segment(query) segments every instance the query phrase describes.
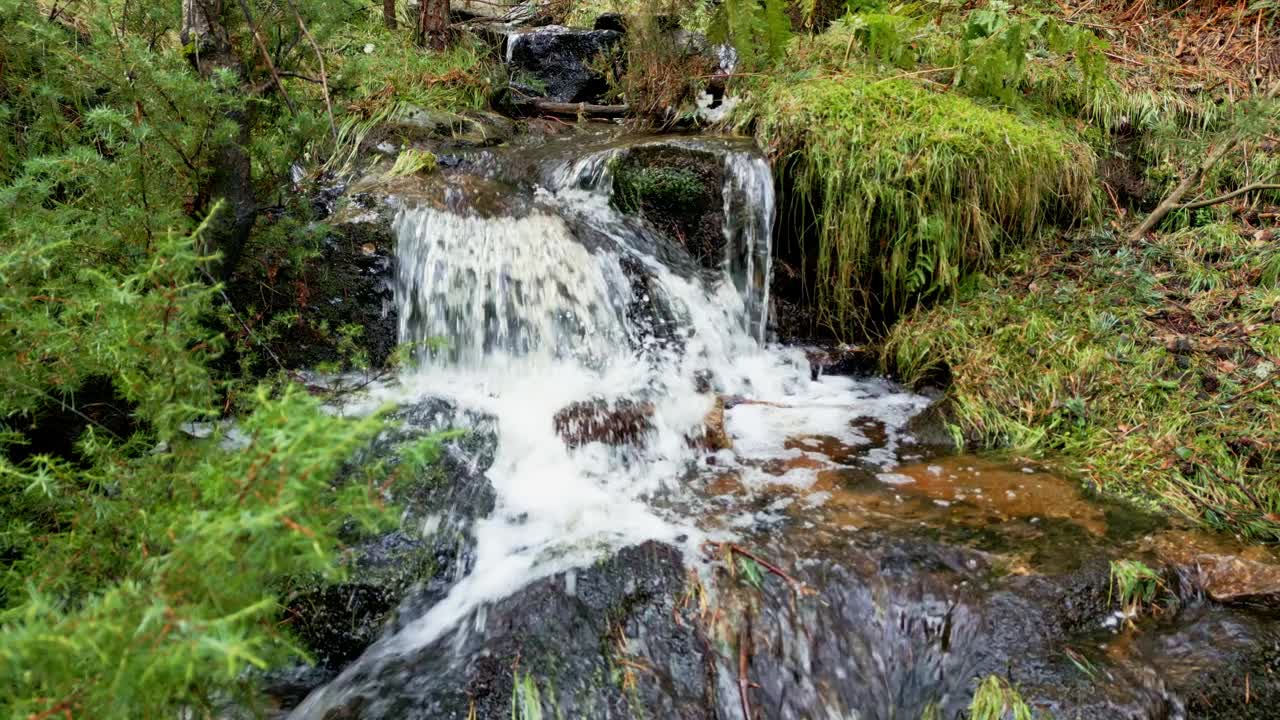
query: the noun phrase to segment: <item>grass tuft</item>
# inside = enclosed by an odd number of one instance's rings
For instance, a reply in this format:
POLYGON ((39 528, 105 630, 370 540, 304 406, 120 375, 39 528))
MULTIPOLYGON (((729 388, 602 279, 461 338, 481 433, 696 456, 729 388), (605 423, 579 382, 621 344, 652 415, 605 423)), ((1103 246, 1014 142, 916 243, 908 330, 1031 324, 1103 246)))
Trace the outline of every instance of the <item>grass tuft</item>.
POLYGON ((1005 680, 992 674, 981 682, 976 690, 969 709, 969 720, 1032 720, 1033 716, 1030 708, 1022 699, 1017 691, 1005 680))
POLYGON ((1128 614, 1135 615, 1142 609, 1150 606, 1156 601, 1157 593, 1164 585, 1162 578, 1158 572, 1141 562, 1133 560, 1115 560, 1110 563, 1111 587, 1112 596, 1116 598, 1128 614))

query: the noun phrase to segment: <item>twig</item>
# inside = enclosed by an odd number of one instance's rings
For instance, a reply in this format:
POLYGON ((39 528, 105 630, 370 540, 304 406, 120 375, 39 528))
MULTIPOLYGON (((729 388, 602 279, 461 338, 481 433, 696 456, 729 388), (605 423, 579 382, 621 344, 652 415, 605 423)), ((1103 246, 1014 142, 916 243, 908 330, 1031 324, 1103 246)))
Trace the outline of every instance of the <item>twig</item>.
POLYGON ((709 546, 722 550, 726 549, 733 553, 747 557, 787 582, 797 594, 804 594, 806 589, 804 583, 796 579, 777 566, 754 553, 734 543, 718 543, 709 541, 703 545, 704 549, 709 546))
POLYGON ((1104 51, 1105 55, 1113 59, 1139 66, 1145 66, 1145 63, 1108 51, 1104 51))
POLYGON ((1106 191, 1116 211, 1118 217, 1122 218, 1124 214, 1116 195, 1109 183, 1103 181, 1102 185, 1106 191))
POLYGON ((1230 478, 1215 468, 1208 465, 1203 465, 1213 474, 1223 481, 1235 484, 1258 509, 1265 514, 1269 514, 1270 510, 1256 495, 1247 485, 1242 478, 1230 478))
POLYGON ((873 85, 904 78, 928 74, 936 72, 946 72, 959 69, 959 66, 948 66, 946 67, 930 68, 922 70, 905 73, 883 78, 872 83, 873 85))
POLYGON ((1205 200, 1182 204, 1177 206, 1178 209, 1196 209, 1222 203, 1244 194, 1257 190, 1280 190, 1280 183, 1269 183, 1257 182, 1245 186, 1229 193, 1213 198, 1205 200))
MULTIPOLYGON (((1228 138, 1212 151, 1196 169, 1181 180, 1175 188, 1147 217, 1130 235, 1130 240, 1139 240, 1148 232, 1153 229, 1173 210, 1179 207, 1179 201, 1191 188, 1198 184, 1207 172, 1241 143, 1243 138, 1240 134, 1228 138)), ((1280 91, 1280 81, 1276 81, 1262 98, 1267 100, 1274 99, 1280 91)))
POLYGON ((1274 374, 1261 382, 1238 393, 1227 399, 1223 404, 1229 404, 1265 387, 1273 382, 1277 379, 1274 374))
POLYGON ((320 69, 320 78, 329 122, 332 134, 337 144, 339 135, 335 122, 330 94, 327 81, 327 74, 322 53, 317 43, 302 19, 296 0, 289 0, 299 28, 310 44, 316 56, 320 69))
POLYGON ((748 676, 750 629, 750 615, 746 615, 745 625, 739 628, 738 647, 738 684, 744 720, 751 720, 752 713, 749 695, 750 682, 748 676))

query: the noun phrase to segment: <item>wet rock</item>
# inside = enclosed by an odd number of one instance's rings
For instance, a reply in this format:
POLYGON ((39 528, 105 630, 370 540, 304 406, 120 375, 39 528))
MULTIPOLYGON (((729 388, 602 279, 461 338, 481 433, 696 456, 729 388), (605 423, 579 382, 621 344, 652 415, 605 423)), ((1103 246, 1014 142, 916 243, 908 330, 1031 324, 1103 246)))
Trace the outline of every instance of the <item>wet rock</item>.
POLYGON ((687 587, 682 554, 672 547, 654 542, 626 549, 591 567, 540 580, 487 608, 482 632, 470 632, 471 623, 427 645, 358 662, 321 695, 309 700, 310 717, 413 720, 441 720, 510 717, 515 706, 522 717, 557 717, 615 717, 710 718, 707 648, 694 630, 693 619, 680 600, 687 587))
POLYGON ((631 297, 625 309, 629 327, 635 334, 630 340, 637 350, 644 353, 682 352, 684 345, 677 317, 664 296, 658 291, 652 270, 630 255, 624 255, 619 260, 621 268, 631 284, 631 297))
POLYGON ((723 193, 724 175, 724 156, 711 148, 702 148, 674 143, 653 143, 632 147, 614 171, 613 204, 622 211, 639 215, 690 254, 701 267, 711 270, 719 268, 725 258, 724 205, 723 193))
POLYGON ((525 95, 543 97, 556 102, 600 102, 609 90, 608 78, 598 68, 609 63, 622 35, 615 30, 591 30, 553 25, 511 34, 507 40, 507 58, 517 79, 512 86, 525 95), (522 74, 525 82, 519 82, 522 74))
POLYGON ((652 428, 651 418, 655 409, 651 403, 622 399, 610 402, 600 398, 575 403, 557 412, 554 417, 555 430, 571 449, 593 442, 599 442, 609 445, 623 445, 644 446, 646 435, 652 428))
POLYGON ((712 408, 704 418, 701 434, 692 440, 696 446, 709 452, 732 449, 732 441, 725 429, 725 398, 717 397, 712 408))
POLYGON ((409 106, 391 120, 376 128, 366 138, 364 145, 370 149, 416 147, 439 153, 447 153, 463 149, 495 146, 508 142, 518 134, 520 126, 514 121, 496 113, 480 110, 469 110, 457 113, 439 109, 409 106))
POLYGON ((838 375, 847 376, 872 374, 877 368, 878 358, 875 352, 868 346, 843 344, 835 344, 805 349, 805 354, 810 364, 811 379, 815 381, 822 375, 838 375))
POLYGON ((266 687, 283 703, 326 682, 388 630, 411 619, 442 597, 452 583, 471 568, 473 544, 469 528, 473 522, 492 513, 495 494, 484 473, 492 463, 496 449, 496 419, 460 409, 451 400, 427 398, 392 412, 393 425, 381 434, 351 466, 352 481, 358 481, 359 468, 378 461, 393 469, 402 462, 402 451, 411 444, 446 430, 460 429, 464 432, 443 442, 437 462, 421 475, 404 478, 393 488, 389 500, 405 507, 400 529, 372 536, 360 536, 353 528, 342 537, 349 544, 350 581, 337 585, 313 584, 303 579, 286 605, 284 620, 319 665, 316 671, 296 667, 273 673, 267 678, 266 687))
POLYGON ((346 327, 360 328, 353 342, 371 368, 384 365, 398 341, 392 289, 395 238, 391 230, 392 209, 381 198, 356 194, 337 200, 338 209, 329 220, 329 231, 320 242, 319 255, 299 261, 283 247, 255 235, 245 249, 242 260, 226 291, 232 303, 244 315, 270 317, 294 312, 297 321, 282 325, 269 341, 270 351, 258 359, 264 370, 277 370, 276 361, 288 369, 312 368, 321 363, 351 360, 341 348, 345 341, 340 329, 346 327))
POLYGON ((1197 554, 1190 557, 1183 557, 1182 576, 1195 588, 1203 592, 1215 601, 1223 603, 1255 603, 1280 608, 1280 567, 1273 563, 1258 562, 1235 555, 1209 554, 1197 554))

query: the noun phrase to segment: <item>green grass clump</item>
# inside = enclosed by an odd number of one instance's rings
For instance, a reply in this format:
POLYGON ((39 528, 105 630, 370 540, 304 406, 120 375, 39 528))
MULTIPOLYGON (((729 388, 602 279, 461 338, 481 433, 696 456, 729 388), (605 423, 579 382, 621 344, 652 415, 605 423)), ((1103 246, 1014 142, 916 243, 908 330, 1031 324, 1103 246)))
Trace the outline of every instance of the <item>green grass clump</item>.
POLYGON ((983 268, 1007 246, 1031 237, 1053 218, 1071 219, 1090 210, 1095 158, 1087 146, 1059 127, 952 93, 934 92, 908 79, 858 75, 774 83, 763 89, 751 112, 759 141, 776 152, 791 192, 814 210, 818 251, 816 299, 822 322, 843 335, 863 324, 869 312, 896 309, 950 292, 966 272, 983 268))
POLYGON ((1258 540, 1280 541, 1280 326, 1277 322, 1280 292, 1269 278, 1280 252, 1274 243, 1240 234, 1233 226, 1215 224, 1162 235, 1152 241, 1128 245, 1106 235, 1082 239, 1054 248, 1035 248, 1011 256, 993 277, 975 277, 952 303, 913 313, 892 330, 884 349, 885 365, 911 384, 950 376, 950 412, 959 433, 976 445, 1050 454, 1106 491, 1164 506, 1209 526, 1258 540))
POLYGON ((399 153, 393 165, 388 172, 389 177, 405 177, 434 171, 437 166, 437 158, 432 152, 410 148, 399 153))
POLYGON ((1032 720, 1033 716, 1031 709, 1022 699, 1017 691, 1008 682, 997 676, 991 675, 981 682, 976 690, 969 709, 969 720, 1032 720))
POLYGON ((1110 564, 1112 591, 1125 610, 1133 614, 1155 602, 1158 590, 1163 587, 1163 581, 1159 573, 1142 562, 1133 560, 1114 560, 1110 564))

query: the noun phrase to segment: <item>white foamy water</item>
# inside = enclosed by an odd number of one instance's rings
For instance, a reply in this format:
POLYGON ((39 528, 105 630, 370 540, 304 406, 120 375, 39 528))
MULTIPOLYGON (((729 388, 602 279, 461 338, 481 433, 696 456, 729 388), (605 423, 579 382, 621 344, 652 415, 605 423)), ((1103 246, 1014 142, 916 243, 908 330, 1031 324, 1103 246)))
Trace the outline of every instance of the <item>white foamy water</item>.
MULTIPOLYGON (((726 256, 717 273, 676 271, 660 258, 654 232, 609 207, 610 167, 621 151, 612 149, 554 169, 538 197, 538 208, 521 217, 481 218, 430 208, 404 209, 398 217, 398 285, 401 340, 420 343, 417 369, 395 383, 373 389, 364 401, 367 408, 440 396, 497 418, 497 451, 487 475, 497 497, 493 514, 475 523, 473 567, 434 608, 370 649, 356 665, 424 646, 459 628, 483 633, 483 608, 535 580, 593 562, 603 554, 651 539, 695 549, 708 537, 707 524, 688 513, 691 479, 707 468, 707 452, 692 446, 718 396, 751 399, 728 409, 724 422, 736 448, 716 454, 717 468, 736 468, 756 488, 781 479, 760 475, 757 462, 820 452, 785 447, 788 437, 829 437, 849 447, 870 446, 870 440, 849 422, 855 418, 875 418, 892 438, 926 401, 881 382, 826 377, 814 382, 802 351, 763 345, 774 203, 772 179, 765 161, 753 153, 728 152, 725 161, 726 256), (645 406, 649 425, 642 442, 615 446, 593 441, 571 449, 555 431, 555 413, 575 403, 631 401, 645 406), (667 338, 654 338, 651 322, 633 311, 636 303, 666 314, 667 338), (637 271, 647 277, 643 292, 632 288, 637 271)), ((313 695, 292 717, 318 718, 342 696, 345 673, 329 688, 313 695)))

